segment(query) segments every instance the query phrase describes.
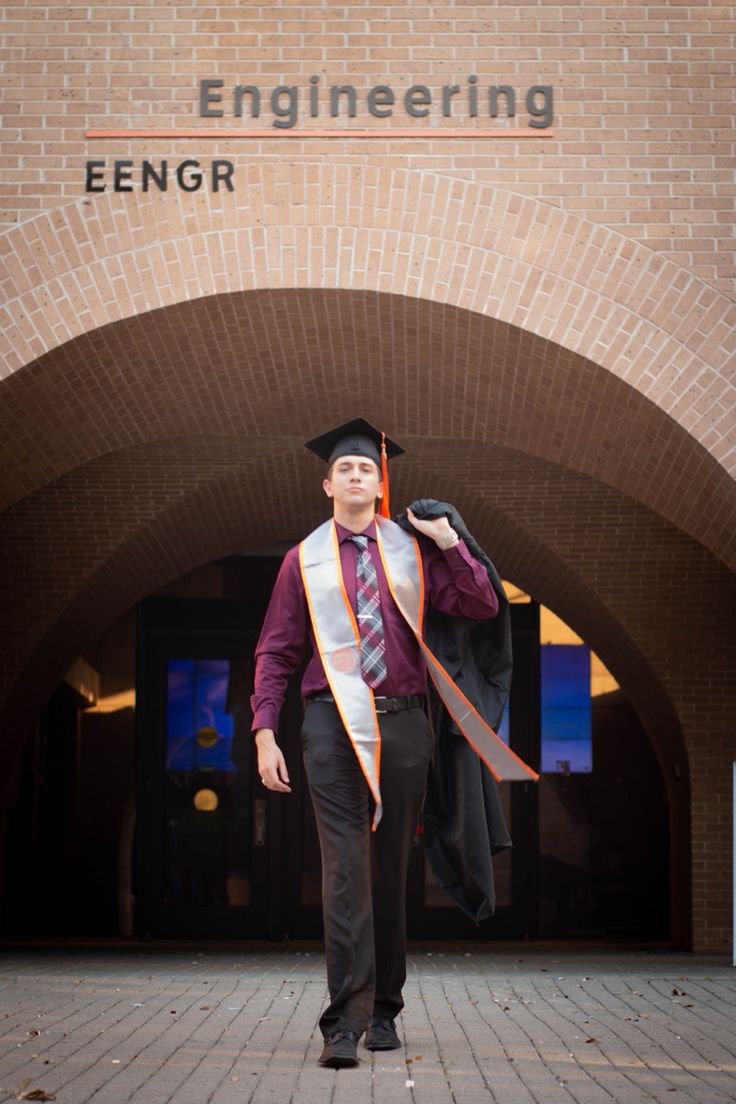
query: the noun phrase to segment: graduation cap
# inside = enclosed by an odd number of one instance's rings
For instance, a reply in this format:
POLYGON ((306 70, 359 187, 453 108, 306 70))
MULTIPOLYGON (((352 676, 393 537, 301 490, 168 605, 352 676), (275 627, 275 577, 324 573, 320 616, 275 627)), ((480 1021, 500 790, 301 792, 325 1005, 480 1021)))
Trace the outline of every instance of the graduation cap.
POLYGON ((329 465, 342 456, 365 456, 374 461, 379 468, 384 488, 384 492, 379 513, 389 518, 389 500, 387 459, 403 454, 405 450, 366 420, 359 417, 332 428, 320 435, 305 442, 305 446, 329 465))

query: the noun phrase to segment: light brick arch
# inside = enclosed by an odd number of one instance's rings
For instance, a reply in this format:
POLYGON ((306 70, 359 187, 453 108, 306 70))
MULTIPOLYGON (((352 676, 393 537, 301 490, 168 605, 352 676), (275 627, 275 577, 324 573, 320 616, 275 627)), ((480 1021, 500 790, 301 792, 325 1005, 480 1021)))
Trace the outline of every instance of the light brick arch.
POLYGON ((265 288, 335 288, 376 291, 451 305, 501 320, 591 361, 622 379, 675 420, 732 475, 736 468, 733 418, 736 305, 684 269, 622 235, 537 200, 497 188, 427 172, 383 168, 299 163, 245 167, 236 193, 107 194, 57 208, 3 234, 0 282, 3 294, 1 364, 4 377, 67 341, 111 323, 191 298, 265 288))

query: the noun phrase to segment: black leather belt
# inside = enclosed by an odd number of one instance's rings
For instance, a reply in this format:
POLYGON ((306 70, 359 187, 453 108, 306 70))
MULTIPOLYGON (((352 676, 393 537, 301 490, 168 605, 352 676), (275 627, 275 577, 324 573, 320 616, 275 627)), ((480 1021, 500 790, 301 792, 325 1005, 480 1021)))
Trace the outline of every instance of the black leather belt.
MULTIPOLYGON (((407 696, 393 697, 382 697, 376 696, 374 700, 377 714, 392 713, 424 706, 424 695, 416 694, 407 696)), ((307 702, 327 702, 334 703, 334 698, 332 694, 326 691, 313 694, 306 698, 307 702)))

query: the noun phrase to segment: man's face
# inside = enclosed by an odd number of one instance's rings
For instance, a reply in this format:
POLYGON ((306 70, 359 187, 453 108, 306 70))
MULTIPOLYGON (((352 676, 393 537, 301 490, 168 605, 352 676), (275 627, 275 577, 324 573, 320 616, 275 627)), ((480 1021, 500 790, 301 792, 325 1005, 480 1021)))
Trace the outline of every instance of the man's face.
POLYGON ((348 509, 363 510, 368 505, 375 505, 375 500, 383 496, 383 486, 377 466, 370 458, 362 456, 343 456, 334 461, 328 477, 323 482, 323 488, 328 497, 344 508, 348 509))

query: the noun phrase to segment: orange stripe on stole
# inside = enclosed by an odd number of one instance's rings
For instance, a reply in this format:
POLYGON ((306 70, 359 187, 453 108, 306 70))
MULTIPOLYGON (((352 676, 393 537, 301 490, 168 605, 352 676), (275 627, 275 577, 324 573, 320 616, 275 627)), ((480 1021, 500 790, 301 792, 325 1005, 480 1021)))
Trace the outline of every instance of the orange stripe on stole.
POLYGON ((500 781, 504 778, 538 780, 540 775, 526 764, 491 728, 433 654, 423 639, 421 631, 424 608, 424 577, 417 538, 390 522, 377 518, 378 547, 392 597, 414 634, 421 649, 432 680, 445 706, 465 738, 496 780, 500 781), (409 577, 401 581, 400 585, 411 604, 403 603, 390 569, 381 534, 392 540, 400 534, 413 542, 418 572, 416 582, 409 577), (485 751, 478 745, 481 738, 486 746, 485 751), (490 760, 491 752, 496 761, 495 766, 490 760), (418 593, 413 594, 412 582, 418 593), (471 717, 470 724, 466 719, 469 713, 471 717))

